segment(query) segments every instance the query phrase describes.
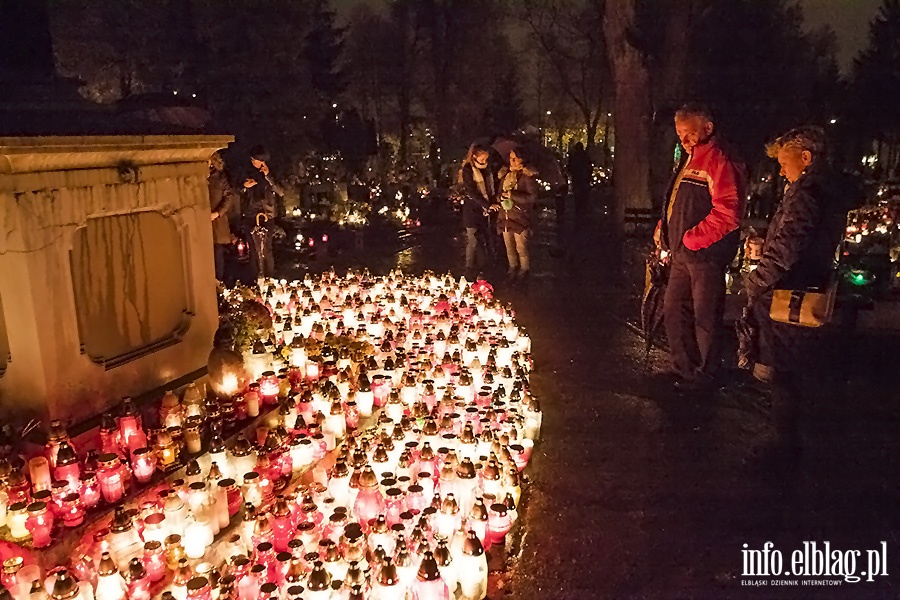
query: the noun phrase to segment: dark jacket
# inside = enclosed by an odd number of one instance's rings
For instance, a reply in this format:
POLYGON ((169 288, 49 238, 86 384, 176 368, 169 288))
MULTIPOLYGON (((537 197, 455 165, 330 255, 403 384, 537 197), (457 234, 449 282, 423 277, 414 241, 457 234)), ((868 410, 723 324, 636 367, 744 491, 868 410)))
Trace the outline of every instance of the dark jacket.
POLYGON ((668 187, 663 208, 661 240, 664 249, 669 251, 674 259, 688 261, 704 261, 723 266, 727 265, 735 256, 739 241, 739 228, 746 195, 746 178, 744 165, 722 149, 714 138, 707 143, 694 148, 693 154, 685 153, 668 187))
POLYGON ((476 228, 484 226, 487 222, 486 211, 496 200, 497 181, 496 175, 489 166, 484 169, 480 169, 485 182, 485 186, 488 198, 484 197, 475 180, 473 172, 476 167, 472 163, 467 163, 462 168, 463 203, 462 210, 464 227, 469 228, 476 228))
MULTIPOLYGON (((501 208, 498 215, 497 228, 499 232, 510 231, 518 234, 532 228, 532 215, 533 207, 538 198, 538 185, 534 175, 521 170, 516 181, 516 185, 510 190, 513 207, 509 210, 501 208)), ((506 167, 499 173, 499 185, 502 189, 502 184, 507 172, 506 167)))
POLYGON ((793 183, 788 186, 783 199, 769 227, 760 262, 748 276, 747 285, 749 295, 755 298, 775 289, 804 289, 827 286, 833 269, 837 245, 840 240, 846 216, 844 201, 840 196, 840 189, 834 176, 829 173, 826 165, 813 164, 793 183))
POLYGON ((586 187, 590 185, 591 180, 593 173, 593 167, 590 156, 586 150, 582 149, 580 150, 576 148, 571 151, 569 155, 567 168, 572 180, 573 187, 586 187))
POLYGON ((249 176, 258 183, 246 190, 247 203, 244 212, 244 218, 251 227, 255 224, 256 216, 262 212, 271 222, 276 216, 278 199, 284 195, 282 188, 275 183, 271 175, 265 176, 261 171, 253 170, 249 176))
POLYGON ((211 171, 208 178, 208 188, 211 212, 218 213, 218 217, 212 221, 213 240, 214 244, 229 244, 231 240, 231 234, 228 217, 236 200, 236 196, 225 173, 221 171, 211 171))

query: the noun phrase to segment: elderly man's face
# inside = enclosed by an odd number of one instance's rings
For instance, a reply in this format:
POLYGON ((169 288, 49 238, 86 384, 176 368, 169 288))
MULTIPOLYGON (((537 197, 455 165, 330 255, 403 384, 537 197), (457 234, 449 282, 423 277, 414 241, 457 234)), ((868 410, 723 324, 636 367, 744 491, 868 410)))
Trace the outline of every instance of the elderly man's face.
POLYGON ((683 147, 688 154, 692 154, 695 147, 708 141, 713 132, 713 123, 710 121, 700 116, 689 116, 684 118, 675 118, 675 124, 676 132, 683 147))
POLYGON ((778 152, 777 159, 781 167, 780 174, 786 178, 791 183, 795 182, 802 175, 804 171, 812 162, 812 154, 807 150, 802 150, 796 147, 783 147, 778 152))

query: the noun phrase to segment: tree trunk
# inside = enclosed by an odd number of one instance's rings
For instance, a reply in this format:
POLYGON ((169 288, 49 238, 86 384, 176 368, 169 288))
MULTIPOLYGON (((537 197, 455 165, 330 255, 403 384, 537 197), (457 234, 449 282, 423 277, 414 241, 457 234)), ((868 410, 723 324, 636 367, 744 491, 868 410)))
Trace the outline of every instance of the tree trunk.
POLYGON ((674 111, 684 102, 685 79, 690 47, 690 33, 697 8, 697 0, 672 0, 659 4, 666 20, 665 38, 660 58, 660 65, 653 82, 653 108, 655 116, 652 133, 651 200, 655 206, 660 206, 673 169, 675 140, 673 121, 674 111))
POLYGON ((408 160, 408 147, 411 116, 412 90, 411 74, 412 68, 412 54, 415 50, 410 47, 410 16, 408 8, 404 5, 400 6, 400 29, 402 49, 400 70, 403 75, 400 82, 398 97, 399 119, 399 160, 401 167, 406 167, 408 160))
POLYGON ((597 126, 597 119, 589 119, 587 124, 586 131, 586 150, 591 151, 595 145, 595 141, 597 126))
POLYGON ((427 5, 430 9, 431 19, 431 62, 433 82, 432 112, 434 128, 434 138, 439 148, 446 148, 451 127, 448 121, 448 103, 451 82, 450 61, 454 59, 452 49, 454 45, 451 38, 454 34, 453 12, 447 3, 441 1, 433 2, 427 5))
POLYGON ((615 235, 621 243, 624 239, 626 217, 650 213, 650 127, 652 116, 650 98, 649 75, 642 53, 629 42, 629 31, 635 28, 635 5, 638 0, 607 0, 605 8, 604 31, 607 43, 607 50, 615 86, 615 139, 614 174, 615 206, 614 211, 615 235))

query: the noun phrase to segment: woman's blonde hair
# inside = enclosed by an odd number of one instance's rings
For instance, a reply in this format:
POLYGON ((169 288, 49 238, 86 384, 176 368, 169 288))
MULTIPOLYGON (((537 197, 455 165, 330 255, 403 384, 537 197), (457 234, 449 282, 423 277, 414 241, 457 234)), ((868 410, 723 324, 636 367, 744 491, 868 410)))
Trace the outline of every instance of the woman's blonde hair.
POLYGON ((824 154, 826 150, 826 138, 824 130, 820 127, 808 126, 803 126, 791 130, 776 139, 767 145, 766 150, 768 156, 772 158, 777 158, 778 153, 785 148, 795 148, 801 151, 810 151, 814 161, 824 154))
POLYGON ((484 153, 490 154, 489 149, 484 145, 480 143, 474 143, 469 146, 468 152, 464 161, 464 164, 473 164, 475 156, 479 154, 484 153))

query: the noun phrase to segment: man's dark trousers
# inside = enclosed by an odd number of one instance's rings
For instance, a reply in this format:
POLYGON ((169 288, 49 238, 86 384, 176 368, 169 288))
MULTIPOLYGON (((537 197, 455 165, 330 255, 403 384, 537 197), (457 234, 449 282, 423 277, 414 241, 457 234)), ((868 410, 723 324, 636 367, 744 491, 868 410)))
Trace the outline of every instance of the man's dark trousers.
POLYGON ((684 379, 693 379, 712 374, 718 365, 718 336, 723 314, 725 294, 725 267, 700 259, 689 260, 676 256, 672 261, 664 302, 664 313, 665 325, 674 371, 684 379))
POLYGON ((214 256, 215 276, 218 281, 223 282, 225 281, 225 273, 226 257, 229 246, 229 244, 214 244, 214 256))

